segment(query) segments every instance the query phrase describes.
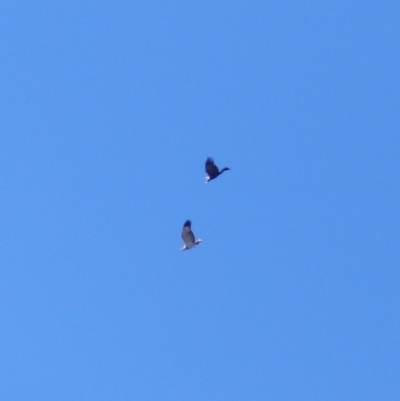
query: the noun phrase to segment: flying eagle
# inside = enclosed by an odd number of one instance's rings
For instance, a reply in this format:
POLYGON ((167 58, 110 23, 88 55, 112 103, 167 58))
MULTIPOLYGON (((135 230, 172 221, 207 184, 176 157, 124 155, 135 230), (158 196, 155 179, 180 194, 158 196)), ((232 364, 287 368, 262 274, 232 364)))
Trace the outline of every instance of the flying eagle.
POLYGON ((216 178, 225 171, 230 170, 230 168, 226 167, 221 170, 220 171, 214 162, 214 160, 210 157, 208 157, 205 164, 205 170, 208 175, 206 177, 206 183, 216 178))
POLYGON ((194 234, 191 229, 191 221, 187 220, 183 226, 182 235, 181 235, 183 240, 185 244, 181 251, 188 250, 194 247, 202 242, 202 240, 200 239, 195 240, 195 238, 194 234))

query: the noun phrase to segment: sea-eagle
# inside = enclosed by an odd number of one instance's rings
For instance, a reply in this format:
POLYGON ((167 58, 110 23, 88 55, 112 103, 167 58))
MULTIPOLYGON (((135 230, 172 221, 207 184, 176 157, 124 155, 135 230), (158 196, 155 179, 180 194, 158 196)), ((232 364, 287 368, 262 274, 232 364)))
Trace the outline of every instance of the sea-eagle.
POLYGON ((191 229, 191 221, 187 220, 184 224, 182 232, 182 238, 185 244, 181 251, 188 250, 194 247, 202 242, 202 240, 200 239, 195 240, 195 238, 194 234, 191 229))
POLYGON ((205 164, 205 170, 207 174, 206 179, 206 183, 216 178, 225 171, 230 170, 230 168, 226 167, 221 170, 220 171, 214 162, 214 160, 210 157, 208 157, 205 164))

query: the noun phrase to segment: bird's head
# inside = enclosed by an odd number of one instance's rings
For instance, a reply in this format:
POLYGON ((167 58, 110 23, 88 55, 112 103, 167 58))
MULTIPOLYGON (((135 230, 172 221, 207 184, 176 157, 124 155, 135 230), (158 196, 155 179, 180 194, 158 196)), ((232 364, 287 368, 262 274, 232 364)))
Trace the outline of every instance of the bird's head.
POLYGON ((195 242, 196 245, 198 245, 203 242, 201 239, 197 239, 195 242))
POLYGON ((206 182, 207 184, 210 180, 210 176, 207 175, 206 178, 206 182))

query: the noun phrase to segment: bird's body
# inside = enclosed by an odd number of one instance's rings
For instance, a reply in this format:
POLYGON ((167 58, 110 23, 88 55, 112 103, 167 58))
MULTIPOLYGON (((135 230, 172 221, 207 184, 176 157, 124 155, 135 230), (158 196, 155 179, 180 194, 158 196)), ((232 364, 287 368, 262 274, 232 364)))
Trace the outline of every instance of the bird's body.
POLYGON ((195 240, 195 238, 194 234, 191 229, 191 221, 187 220, 183 226, 182 235, 181 235, 183 240, 185 244, 183 248, 181 249, 182 251, 191 249, 202 242, 202 240, 200 239, 195 240))
POLYGON ((207 174, 206 179, 206 183, 216 178, 220 175, 225 171, 230 170, 230 168, 226 167, 221 170, 220 171, 214 162, 214 160, 210 157, 208 157, 205 164, 205 170, 207 174))

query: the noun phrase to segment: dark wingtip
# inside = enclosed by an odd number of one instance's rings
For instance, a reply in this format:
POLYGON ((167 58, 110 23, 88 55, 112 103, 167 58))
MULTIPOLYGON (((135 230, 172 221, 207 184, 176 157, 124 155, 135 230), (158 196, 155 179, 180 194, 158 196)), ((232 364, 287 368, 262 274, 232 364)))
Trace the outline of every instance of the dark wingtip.
POLYGON ((184 227, 191 227, 191 220, 187 220, 184 224, 184 227))

